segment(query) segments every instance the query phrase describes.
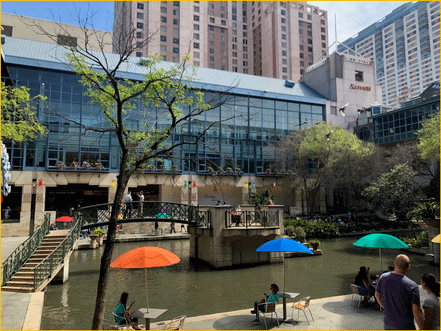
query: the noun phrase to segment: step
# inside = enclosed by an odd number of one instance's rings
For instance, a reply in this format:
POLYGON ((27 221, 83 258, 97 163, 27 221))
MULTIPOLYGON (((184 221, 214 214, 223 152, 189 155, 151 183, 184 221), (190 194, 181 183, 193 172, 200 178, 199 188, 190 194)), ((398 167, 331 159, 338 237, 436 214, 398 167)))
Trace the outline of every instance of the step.
POLYGON ((11 281, 24 282, 34 282, 34 277, 33 275, 25 276, 21 276, 16 274, 12 277, 11 281))
POLYGON ((17 281, 11 280, 6 283, 6 286, 19 287, 31 287, 33 288, 34 283, 33 279, 32 281, 17 281))
POLYGON ((1 286, 1 291, 11 292, 15 292, 28 293, 34 292, 33 286, 32 288, 17 287, 11 286, 3 286, 2 288, 1 286))
POLYGON ((34 275, 34 272, 32 271, 24 271, 20 270, 20 271, 16 273, 13 277, 32 277, 33 279, 34 275))
POLYGON ((33 259, 43 259, 47 257, 47 256, 51 254, 38 254, 34 253, 31 257, 30 260, 33 259))

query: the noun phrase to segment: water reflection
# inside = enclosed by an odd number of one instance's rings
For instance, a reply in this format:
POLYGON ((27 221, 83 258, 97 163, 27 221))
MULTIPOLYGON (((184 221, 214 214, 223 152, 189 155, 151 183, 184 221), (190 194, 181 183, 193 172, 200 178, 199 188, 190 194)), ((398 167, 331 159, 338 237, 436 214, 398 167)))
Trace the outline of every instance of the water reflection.
MULTIPOLYGON (((178 241, 168 241, 128 243, 115 245, 114 259, 124 253, 135 248, 147 245, 165 248, 182 258, 180 263, 168 267, 149 269, 148 276, 149 306, 156 308, 167 308, 168 312, 157 321, 166 320, 182 314, 193 316, 209 314, 232 310, 251 308, 254 300, 261 298, 263 292, 268 291, 271 283, 283 284, 283 264, 257 266, 249 268, 215 271, 201 265, 197 268, 189 262, 189 240, 178 241)), ((378 250, 356 247, 351 244, 359 238, 339 238, 322 241, 323 256, 318 256, 286 259, 286 290, 293 292, 300 292, 302 296, 309 295, 313 298, 350 294, 350 284, 361 265, 370 266, 372 273, 381 273, 378 250)), ((90 329, 92 323, 102 247, 98 250, 74 251, 70 261, 70 273, 68 282, 62 285, 50 285, 47 290, 43 314, 42 329, 90 329)), ((110 284, 106 306, 106 319, 111 319, 111 312, 117 304, 122 291, 129 291, 131 299, 137 299, 135 308, 146 307, 145 288, 145 275, 143 270, 119 269, 111 269, 110 284)), ((408 276, 418 282, 422 273, 429 272, 439 275, 439 267, 430 266, 423 256, 410 255, 412 267, 408 276)), ((393 262, 394 257, 398 254, 398 250, 382 250, 384 269, 393 262)))

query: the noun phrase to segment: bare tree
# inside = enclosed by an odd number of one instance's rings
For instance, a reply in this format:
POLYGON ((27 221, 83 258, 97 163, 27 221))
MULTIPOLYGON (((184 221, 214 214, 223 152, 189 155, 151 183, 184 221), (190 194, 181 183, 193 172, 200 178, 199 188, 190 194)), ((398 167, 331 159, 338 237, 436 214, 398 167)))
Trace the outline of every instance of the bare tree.
MULTIPOLYGON (((184 56, 181 63, 173 65, 162 62, 159 55, 140 60, 129 57, 137 49, 152 42, 153 34, 140 41, 133 27, 120 36, 114 46, 119 54, 106 54, 104 50, 106 45, 102 35, 96 32, 89 18, 81 22, 82 34, 81 42, 65 44, 67 63, 78 76, 86 90, 86 94, 92 102, 98 105, 100 110, 97 116, 104 124, 94 123, 85 123, 61 114, 56 109, 52 111, 71 123, 82 128, 83 133, 111 134, 116 137, 120 148, 120 164, 115 197, 113 203, 106 242, 101 261, 92 329, 102 329, 107 296, 110 265, 114 247, 118 213, 128 181, 134 172, 149 161, 166 156, 173 157, 173 150, 184 145, 195 145, 200 144, 205 133, 221 121, 213 121, 200 130, 192 140, 178 139, 171 139, 182 127, 203 114, 221 105, 229 98, 215 93, 209 101, 204 98, 204 91, 192 89, 189 83, 195 77, 195 69, 186 65, 189 57, 184 56), (122 78, 120 73, 131 66, 142 67, 145 73, 143 81, 132 81, 122 78), (134 118, 138 120, 138 127, 131 127, 127 121, 134 118), (92 50, 91 44, 92 40, 99 45, 99 51, 92 50), (157 110, 156 114, 151 113, 152 108, 157 110)), ((57 42, 57 33, 46 30, 33 20, 23 18, 28 26, 57 42)), ((66 35, 71 35, 62 24, 58 24, 59 29, 66 35)), ((231 120, 231 116, 222 120, 231 120)))

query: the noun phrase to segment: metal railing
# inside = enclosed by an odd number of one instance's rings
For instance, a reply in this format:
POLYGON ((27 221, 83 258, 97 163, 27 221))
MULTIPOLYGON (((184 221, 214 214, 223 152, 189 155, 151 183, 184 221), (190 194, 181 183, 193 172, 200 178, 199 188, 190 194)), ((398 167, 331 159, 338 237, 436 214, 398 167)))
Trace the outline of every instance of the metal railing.
POLYGON ((75 225, 74 223, 69 234, 59 245, 56 249, 34 268, 34 289, 35 291, 52 273, 56 268, 59 264, 63 262, 66 256, 73 248, 76 241, 79 237, 81 231, 82 221, 81 217, 76 217, 75 225))
POLYGON ((226 211, 225 214, 225 228, 238 227, 243 227, 247 228, 252 227, 270 227, 279 226, 279 211, 266 211, 257 210, 253 211, 242 211, 238 216, 236 212, 226 211))
MULTIPOLYGON (((124 202, 122 203, 118 212, 119 218, 124 220, 133 219, 146 219, 146 221, 153 219, 163 221, 173 221, 177 222, 182 221, 191 225, 198 226, 204 215, 200 215, 199 208, 198 206, 176 203, 166 202, 148 201, 141 204, 138 202, 132 202, 132 205, 124 202)), ((89 224, 95 224, 98 226, 102 223, 109 222, 112 210, 112 203, 89 206, 80 208, 79 213, 83 219, 83 221, 89 224)))
POLYGON ((44 217, 44 220, 40 227, 34 232, 32 236, 18 246, 9 256, 2 264, 2 286, 6 285, 6 284, 27 262, 31 257, 49 231, 50 223, 50 214, 46 214, 44 217))
POLYGON ((198 218, 196 222, 197 222, 197 226, 211 228, 211 211, 209 210, 201 211, 199 210, 198 214, 198 218))

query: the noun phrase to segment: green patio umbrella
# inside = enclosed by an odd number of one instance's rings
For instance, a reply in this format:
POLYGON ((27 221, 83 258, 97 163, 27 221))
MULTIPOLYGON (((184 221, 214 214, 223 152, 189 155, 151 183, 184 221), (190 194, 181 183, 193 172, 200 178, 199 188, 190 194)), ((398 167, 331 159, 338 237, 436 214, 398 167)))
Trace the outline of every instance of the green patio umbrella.
POLYGON ((171 218, 169 217, 171 216, 166 213, 159 213, 155 215, 155 217, 160 218, 171 218))
POLYGON ((375 234, 370 234, 363 237, 356 241, 353 245, 360 247, 371 248, 378 248, 380 256, 380 272, 382 269, 382 260, 381 249, 399 249, 406 248, 409 246, 398 238, 394 236, 386 234, 380 233, 373 233, 375 234))

